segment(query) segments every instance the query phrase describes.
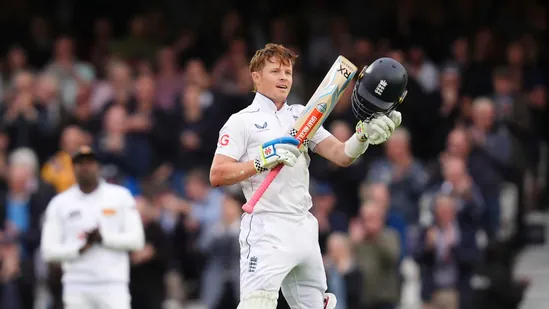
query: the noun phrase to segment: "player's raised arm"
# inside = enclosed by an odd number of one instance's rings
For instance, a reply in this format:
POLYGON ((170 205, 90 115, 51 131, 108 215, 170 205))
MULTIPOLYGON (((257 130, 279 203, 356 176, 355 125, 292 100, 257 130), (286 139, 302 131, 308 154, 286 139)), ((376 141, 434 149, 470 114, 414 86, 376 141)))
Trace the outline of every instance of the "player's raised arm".
POLYGON ((314 151, 332 162, 341 166, 347 166, 366 151, 369 144, 376 145, 385 142, 392 134, 395 128, 399 126, 402 120, 401 114, 394 110, 404 99, 407 93, 406 87, 408 79, 406 69, 398 62, 390 58, 380 58, 369 66, 364 67, 354 88, 351 99, 353 113, 359 120, 356 126, 356 132, 347 142, 341 142, 334 137, 330 136, 319 142, 314 151))

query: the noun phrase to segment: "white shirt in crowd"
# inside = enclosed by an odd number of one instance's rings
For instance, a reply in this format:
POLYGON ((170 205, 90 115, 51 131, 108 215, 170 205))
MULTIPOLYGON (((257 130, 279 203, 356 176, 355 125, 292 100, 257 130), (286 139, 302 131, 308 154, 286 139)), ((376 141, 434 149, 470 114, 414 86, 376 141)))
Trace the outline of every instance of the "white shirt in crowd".
MULTIPOLYGON (((269 99, 258 92, 251 105, 232 115, 225 124, 220 131, 216 154, 221 154, 232 158, 240 162, 244 162, 255 159, 259 153, 260 145, 273 139, 288 136, 289 131, 304 109, 305 105, 285 105, 278 112, 274 103, 269 99)), ((305 215, 312 206, 311 197, 309 193, 309 173, 308 168, 310 160, 308 153, 304 153, 299 158, 297 164, 293 167, 284 167, 266 191, 255 207, 254 213, 270 212, 305 215)), ((244 195, 249 200, 269 172, 265 172, 254 176, 241 182, 244 195)), ((321 126, 314 136, 310 138, 309 149, 313 151, 316 145, 332 134, 321 126)))
POLYGON ((127 284, 129 280, 129 251, 139 250, 144 247, 144 232, 142 222, 133 197, 127 189, 117 185, 109 184, 102 180, 96 190, 88 194, 83 193, 77 184, 53 198, 47 208, 42 234, 41 247, 42 257, 48 262, 62 262, 63 276, 62 281, 64 285, 83 286, 90 284, 127 284), (86 243, 82 235, 98 227, 102 238, 102 244, 95 244, 81 255, 78 250, 86 243))

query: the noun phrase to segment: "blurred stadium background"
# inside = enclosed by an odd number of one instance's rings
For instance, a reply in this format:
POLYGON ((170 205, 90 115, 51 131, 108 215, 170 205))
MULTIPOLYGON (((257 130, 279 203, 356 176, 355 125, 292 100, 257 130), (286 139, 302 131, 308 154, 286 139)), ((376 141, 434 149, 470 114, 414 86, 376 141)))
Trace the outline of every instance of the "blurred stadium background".
MULTIPOLYGON (((404 118, 403 128, 383 146, 371 147, 365 156, 350 168, 340 169, 315 156, 310 169, 314 180, 311 189, 330 286, 347 309, 382 308, 459 308, 549 308, 549 262, 546 244, 548 155, 547 144, 548 2, 529 0, 466 0, 228 1, 119 0, 115 1, 21 0, 0 3, 0 288, 0 309, 60 308, 60 266, 43 264, 38 253, 41 216, 51 197, 74 183, 69 154, 82 144, 92 144, 104 162, 103 177, 128 187, 138 198, 148 240, 155 249, 153 256, 136 253, 133 257, 131 289, 135 308, 236 308, 238 277, 222 275, 238 268, 238 223, 242 201, 237 189, 218 190, 209 187, 208 170, 216 143, 218 131, 230 114, 246 106, 253 97, 247 63, 253 52, 268 42, 282 43, 299 52, 290 104, 304 104, 339 53, 346 56, 361 68, 379 56, 390 56, 404 63, 409 71, 408 97, 400 109, 404 118), (430 239, 433 225, 456 221, 457 240, 447 244, 445 238, 430 239), (390 236, 382 243, 359 237, 364 225, 376 226, 390 236), (375 203, 386 207, 381 216, 359 211, 363 203, 375 203), (457 204, 435 196, 439 192, 456 197, 457 204), (399 251, 387 251, 383 244, 398 243, 399 251), (363 246, 362 255, 353 255, 351 246, 363 246), (215 228, 224 231, 207 238, 215 228), (351 258, 357 267, 345 267, 351 258)), ((355 122, 349 110, 349 91, 324 126, 344 141, 352 134, 355 122)))

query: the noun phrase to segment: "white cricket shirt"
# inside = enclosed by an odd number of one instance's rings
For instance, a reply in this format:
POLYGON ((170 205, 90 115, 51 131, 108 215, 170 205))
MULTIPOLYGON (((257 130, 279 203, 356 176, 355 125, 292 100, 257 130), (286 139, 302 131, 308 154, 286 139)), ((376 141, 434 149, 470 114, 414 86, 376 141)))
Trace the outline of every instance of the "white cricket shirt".
POLYGON ((97 286, 129 282, 129 251, 141 249, 144 245, 144 233, 141 218, 136 208, 136 201, 126 188, 117 185, 109 184, 102 180, 96 190, 88 194, 84 193, 75 185, 54 197, 47 208, 42 234, 41 247, 42 257, 49 262, 62 262, 63 276, 62 281, 65 287, 77 287, 88 288, 92 286, 97 286), (103 239, 102 244, 95 244, 81 255, 78 251, 86 243, 81 234, 98 227, 103 239))
MULTIPOLYGON (((259 155, 260 145, 271 140, 288 135, 289 131, 304 109, 304 105, 290 105, 284 104, 282 108, 277 111, 276 106, 271 100, 257 92, 252 104, 230 117, 220 131, 216 154, 221 154, 242 162, 253 160, 259 155)), ((309 173, 308 168, 310 160, 308 153, 303 153, 294 167, 284 166, 256 206, 254 213, 269 212, 304 215, 312 206, 311 197, 309 193, 309 173)), ((248 201, 269 172, 264 172, 241 182, 244 195, 248 201)), ((309 138, 309 149, 313 151, 316 145, 332 134, 321 126, 314 136, 309 138)))

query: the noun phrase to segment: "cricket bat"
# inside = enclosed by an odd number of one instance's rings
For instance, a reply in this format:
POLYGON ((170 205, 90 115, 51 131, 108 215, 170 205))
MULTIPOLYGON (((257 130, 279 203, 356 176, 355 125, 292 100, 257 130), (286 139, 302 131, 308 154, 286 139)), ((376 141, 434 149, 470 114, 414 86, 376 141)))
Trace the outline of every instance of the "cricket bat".
MULTIPOLYGON (((329 115, 354 77, 357 71, 357 67, 347 59, 340 54, 308 102, 300 117, 296 121, 289 134, 294 137, 299 141, 299 149, 304 152, 308 146, 309 140, 308 138, 313 136, 329 115)), ((247 213, 252 213, 257 203, 284 166, 282 163, 272 169, 251 198, 242 208, 247 213)))

